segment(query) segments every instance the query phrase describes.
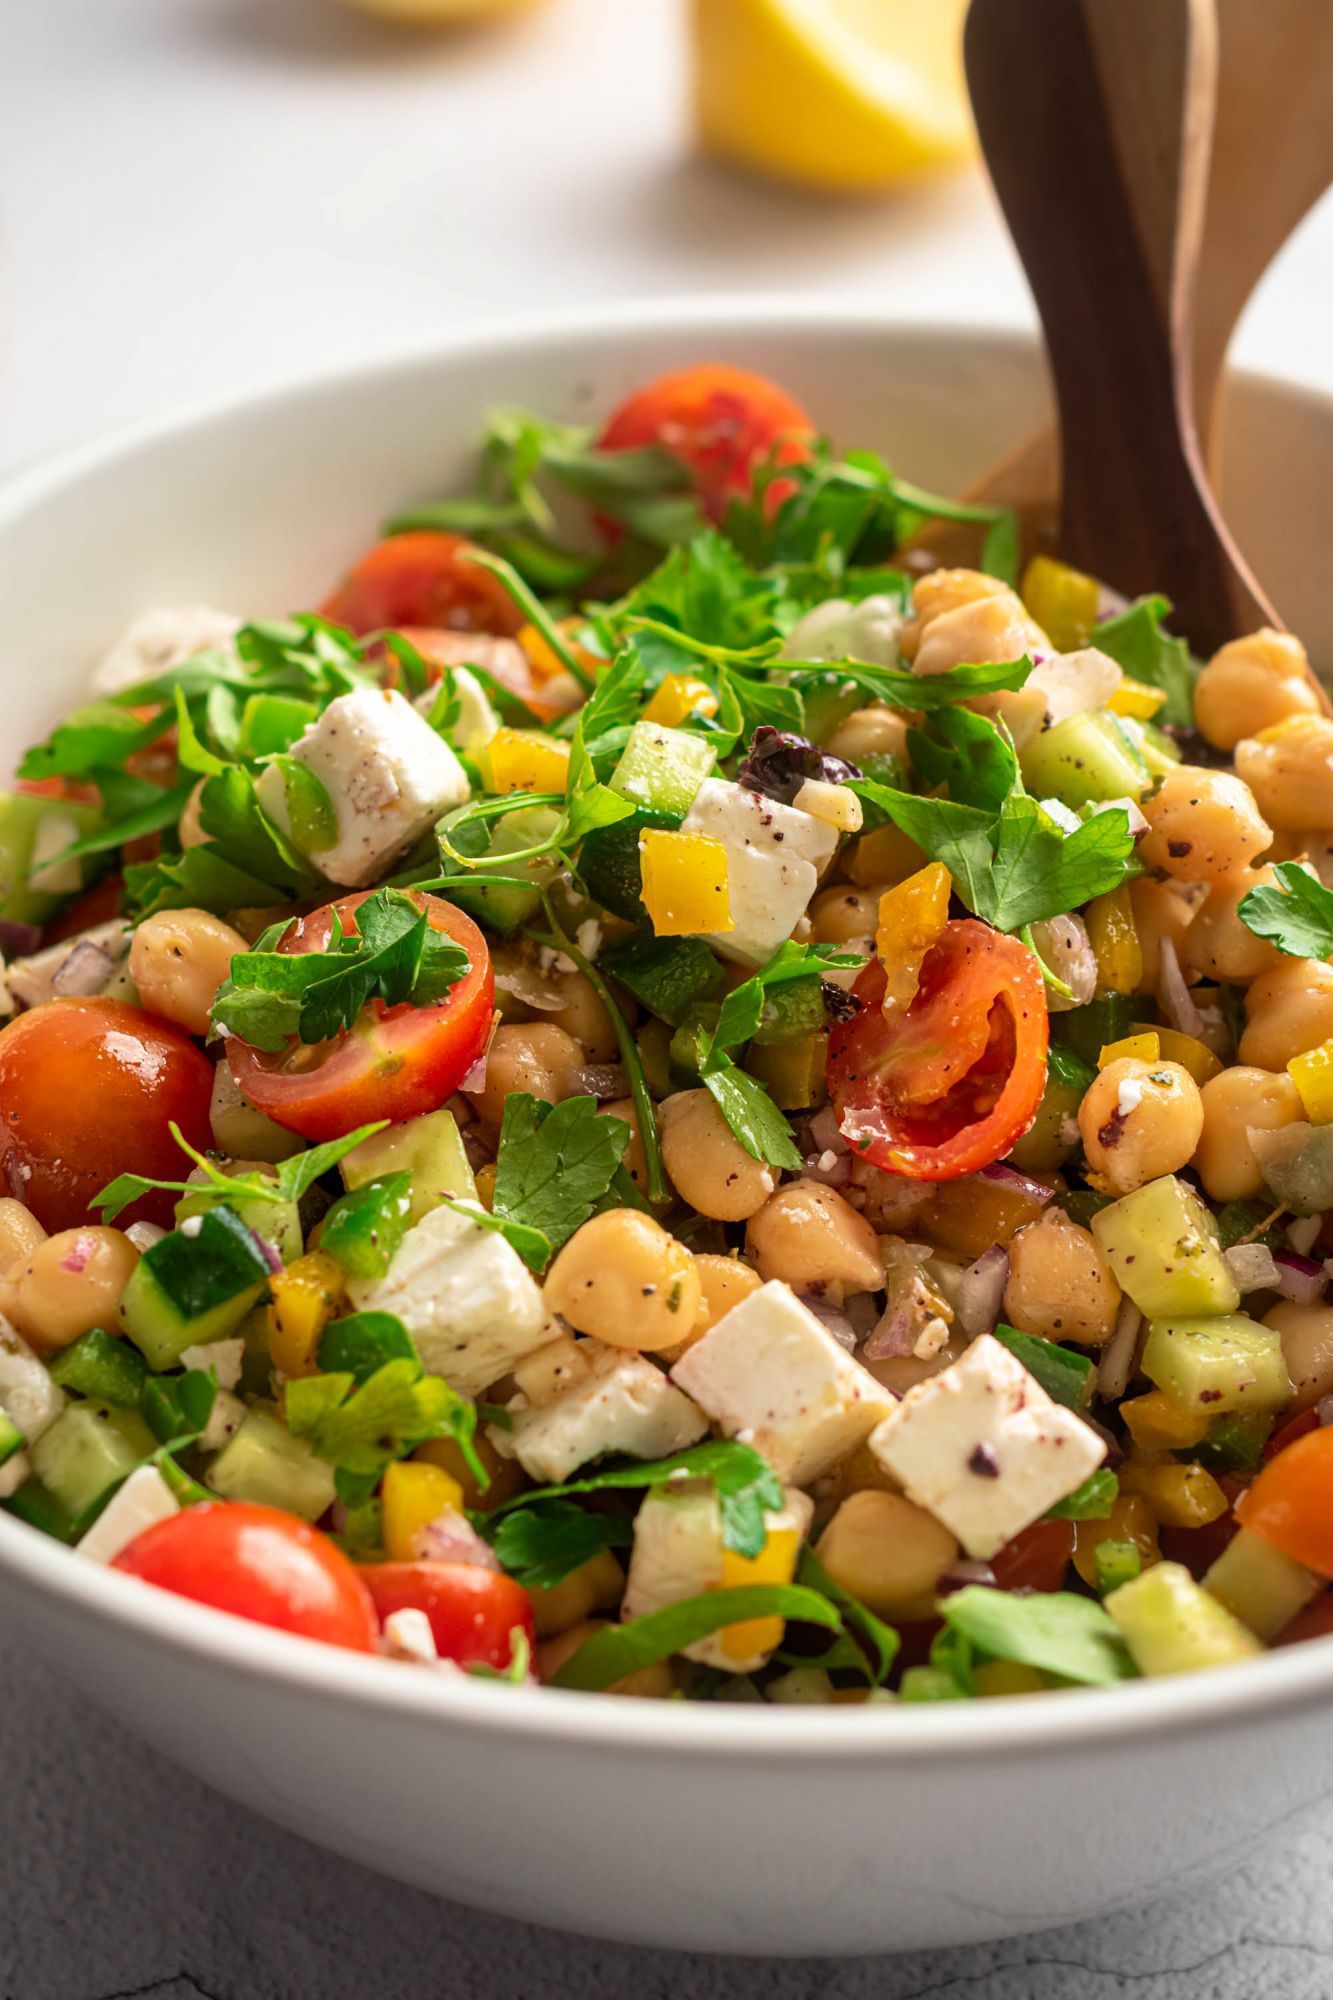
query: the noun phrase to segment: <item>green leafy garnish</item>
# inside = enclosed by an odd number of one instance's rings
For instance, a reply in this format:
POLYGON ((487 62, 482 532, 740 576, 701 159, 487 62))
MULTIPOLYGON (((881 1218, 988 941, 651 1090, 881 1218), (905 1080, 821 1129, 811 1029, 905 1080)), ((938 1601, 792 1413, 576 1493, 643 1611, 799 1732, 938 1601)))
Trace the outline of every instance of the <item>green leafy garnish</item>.
POLYGON ((318 1348, 319 1368, 326 1373, 351 1375, 358 1385, 364 1384, 383 1364, 400 1359, 416 1360, 415 1347, 401 1320, 387 1312, 369 1311, 350 1314, 329 1323, 320 1337, 318 1348))
POLYGON ((411 1222, 411 1172, 399 1171, 350 1189, 336 1200, 323 1220, 319 1247, 334 1257, 351 1277, 374 1280, 385 1274, 411 1222))
POLYGON ((132 1174, 121 1175, 95 1196, 89 1206, 99 1209, 106 1224, 146 1193, 164 1190, 198 1199, 207 1195, 220 1204, 260 1201, 275 1204, 299 1203, 315 1181, 364 1140, 385 1129, 385 1120, 360 1127, 345 1135, 289 1157, 274 1169, 272 1177, 255 1171, 233 1176, 224 1172, 189 1143, 173 1121, 168 1128, 177 1145, 205 1175, 204 1182, 158 1180, 132 1174))
POLYGON ((494 1523, 520 1509, 578 1494, 625 1490, 644 1490, 671 1482, 697 1478, 710 1480, 718 1494, 723 1545, 748 1558, 760 1554, 766 1538, 764 1513, 779 1511, 784 1503, 781 1479, 754 1448, 734 1440, 712 1440, 661 1460, 618 1465, 560 1485, 534 1489, 513 1498, 478 1523, 489 1536, 494 1523))
POLYGON ((1071 1682, 1099 1686, 1135 1676, 1135 1669, 1116 1626, 1101 1606, 1083 1597, 1063 1592, 1018 1595, 972 1584, 939 1600, 938 1610, 945 1623, 989 1658, 1011 1660, 1038 1668, 1071 1682))
POLYGON ((524 1092, 512 1092, 506 1099, 497 1154, 492 1214, 542 1232, 552 1251, 562 1246, 606 1199, 631 1136, 629 1126, 617 1118, 599 1115, 597 1101, 593 1096, 574 1096, 553 1107, 524 1092))
POLYGON ((1108 1518, 1120 1491, 1115 1473, 1103 1467, 1091 1473, 1072 1493, 1049 1509, 1045 1519, 1098 1520, 1108 1518))
POLYGON ((1185 729, 1194 728, 1193 692, 1198 672, 1185 641, 1164 631, 1162 621, 1171 611, 1169 600, 1159 595, 1143 597, 1125 611, 1094 626, 1090 643, 1116 661, 1131 678, 1165 691, 1167 699, 1159 713, 1159 721, 1185 729))
POLYGON ((484 1477, 472 1445, 476 1410, 437 1375, 425 1375, 415 1352, 383 1363, 359 1384, 355 1373, 343 1370, 293 1380, 286 1385, 283 1412, 292 1435, 307 1438, 315 1455, 352 1477, 376 1477, 388 1464, 431 1438, 453 1437, 477 1477, 484 1477))
POLYGON ((606 1548, 630 1546, 634 1535, 628 1517, 590 1511, 571 1501, 554 1498, 505 1515, 496 1522, 490 1541, 503 1568, 527 1588, 551 1588, 606 1548))
POLYGON ((756 1619, 778 1617, 839 1631, 843 1620, 831 1601, 812 1590, 798 1585, 763 1584, 710 1591, 623 1624, 607 1626, 587 1639, 551 1678, 550 1686, 587 1691, 603 1690, 629 1674, 670 1657, 726 1626, 756 1619))
POLYGON ((1281 862, 1274 869, 1275 884, 1250 889, 1241 899, 1238 906, 1239 919, 1256 935, 1269 941, 1286 955, 1321 960, 1333 956, 1333 893, 1298 862, 1281 862))

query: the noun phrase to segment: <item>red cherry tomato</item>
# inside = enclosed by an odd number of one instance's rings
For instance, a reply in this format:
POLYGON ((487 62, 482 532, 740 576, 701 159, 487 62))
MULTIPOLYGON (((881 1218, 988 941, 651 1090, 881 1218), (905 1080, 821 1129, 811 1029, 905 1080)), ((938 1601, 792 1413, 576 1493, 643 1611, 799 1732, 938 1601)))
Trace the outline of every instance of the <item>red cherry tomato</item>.
POLYGON ((1319 1428, 1319 1419, 1316 1410, 1312 1408, 1300 1412, 1289 1419, 1272 1434, 1261 1449, 1261 1461, 1265 1463, 1275 1457, 1298 1438, 1319 1428))
POLYGON ((100 802, 100 795, 95 785, 79 781, 63 776, 57 776, 44 779, 17 779, 13 788, 18 793, 54 800, 96 804, 100 802))
POLYGON ((1326 1590, 1297 1615, 1282 1631, 1272 1643, 1278 1647, 1333 1635, 1333 1590, 1326 1590))
MULTIPOLYGON (((479 929, 466 914, 436 896, 412 891, 413 900, 426 911, 432 928, 461 945, 469 957, 469 970, 437 1006, 417 1007, 407 1002, 390 1008, 373 1001, 354 1027, 313 1049, 294 1040, 283 1053, 264 1054, 236 1037, 228 1041, 228 1057, 236 1083, 249 1101, 273 1120, 311 1140, 324 1142, 379 1118, 399 1122, 436 1108, 451 1096, 485 1047, 492 1023, 494 984, 488 948, 479 929)), ((326 949, 336 909, 345 930, 353 929, 352 915, 370 892, 359 892, 294 921, 278 944, 279 951, 301 953, 326 949)))
POLYGON ((124 880, 118 875, 110 875, 82 894, 43 929, 43 942, 48 945, 77 937, 94 926, 110 921, 120 914, 124 880))
POLYGON ((322 615, 360 635, 406 625, 504 635, 517 633, 525 619, 500 581, 489 570, 467 559, 477 547, 461 535, 433 530, 417 530, 387 538, 374 546, 361 558, 321 608, 322 615))
POLYGON ((990 1559, 997 1587, 1006 1591, 1054 1592, 1061 1590, 1073 1554, 1075 1539, 1074 1523, 1062 1520, 1038 1520, 1023 1530, 990 1559))
MULTIPOLYGON (((180 1179, 185 1162, 168 1129, 173 1120, 194 1147, 211 1145, 209 1114, 213 1077, 212 1065, 181 1030, 123 1002, 99 998, 54 1000, 21 1015, 0 1033, 0 1188, 24 1201, 47 1230, 55 1231, 99 1219, 88 1211, 93 1197, 122 1172, 158 1179, 180 1179)), ((133 1205, 120 1220, 148 1220, 169 1226, 175 1197, 152 1193, 133 1205)))
MULTIPOLYGON (((749 497, 755 467, 769 460, 786 466, 808 459, 815 428, 802 406, 778 385, 751 371, 717 363, 702 364, 661 376, 634 393, 611 415, 598 442, 602 450, 622 450, 657 445, 682 461, 689 470, 703 507, 711 519, 721 522, 732 499, 749 497)), ((774 509, 794 488, 791 481, 774 481, 767 491, 767 504, 774 509)))
POLYGON ((382 1622, 399 1609, 417 1609, 427 1614, 439 1656, 465 1666, 486 1666, 503 1671, 511 1664, 514 1631, 522 1631, 530 1648, 535 1648, 535 1627, 530 1596, 517 1582, 502 1573, 470 1565, 423 1562, 388 1562, 364 1567, 360 1571, 382 1622))
POLYGON ((828 1081, 840 1128, 853 1150, 886 1171, 918 1180, 951 1181, 1001 1159, 1033 1120, 1044 1092, 1049 1023, 1040 968, 1034 954, 1018 940, 971 919, 950 922, 922 962, 919 991, 907 1009, 892 1017, 882 1011, 885 974, 877 958, 858 976, 853 992, 862 1005, 854 1017, 833 1027, 828 1051, 828 1081))
POLYGON ((268 1626, 360 1652, 377 1651, 378 1628, 372 1601, 357 1569, 332 1541, 301 1519, 259 1504, 205 1503, 185 1509, 143 1532, 115 1559, 113 1567, 186 1598, 268 1626))

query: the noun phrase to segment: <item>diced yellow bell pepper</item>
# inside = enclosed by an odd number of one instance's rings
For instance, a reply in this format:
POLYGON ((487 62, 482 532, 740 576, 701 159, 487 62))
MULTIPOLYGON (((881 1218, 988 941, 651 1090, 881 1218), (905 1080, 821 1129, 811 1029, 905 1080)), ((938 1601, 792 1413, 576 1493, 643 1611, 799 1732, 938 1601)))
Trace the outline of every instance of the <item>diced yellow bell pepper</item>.
POLYGON ((1291 1059, 1287 1065, 1288 1072, 1295 1083, 1307 1116, 1312 1123, 1321 1124, 1333 1121, 1333 1038, 1310 1050, 1291 1059))
POLYGON ((336 1258, 317 1249, 297 1259, 270 1279, 272 1302, 268 1309, 270 1356, 275 1369, 290 1380, 318 1373, 317 1350, 321 1333, 345 1301, 345 1273, 336 1258))
POLYGON ((1160 1390, 1153 1390, 1138 1397, 1121 1403, 1120 1414, 1136 1445, 1141 1451, 1178 1450, 1189 1449, 1200 1443, 1206 1434, 1209 1420, 1207 1416, 1185 1409, 1160 1390))
POLYGON ((1014 1696, 1041 1692, 1050 1687, 1051 1682, 1039 1669, 1016 1661, 998 1660, 984 1663, 973 1670, 973 1680, 978 1696, 985 1698, 1014 1696))
POLYGON ((734 928, 730 902, 727 851, 723 844, 705 835, 648 828, 640 843, 642 895, 656 936, 669 936, 727 932, 734 928))
POLYGON ((1196 1463, 1182 1464, 1136 1465, 1131 1462, 1120 1470, 1121 1489, 1142 1495, 1161 1525, 1185 1529, 1206 1526, 1227 1512, 1229 1501, 1215 1478, 1203 1466, 1196 1463))
POLYGON ((1158 1032, 1154 1029, 1138 1032, 1102 1047, 1097 1060, 1098 1070, 1106 1069, 1112 1062, 1122 1059, 1132 1059, 1147 1063, 1154 1063, 1161 1059, 1161 1048, 1158 1032))
POLYGON ((1097 964, 1099 994, 1133 994, 1143 978, 1143 956, 1128 890, 1122 887, 1094 899, 1085 910, 1084 919, 1097 964))
POLYGON ((766 1087, 779 1109, 791 1112, 821 1105, 825 1096, 825 1068, 828 1039, 827 1034, 812 1034, 776 1044, 751 1046, 746 1066, 766 1087))
POLYGON ((860 887, 877 888, 886 883, 898 882, 923 866, 927 858, 924 851, 892 825, 886 825, 862 834, 852 847, 846 862, 846 871, 850 879, 860 887))
POLYGON ((421 1530, 448 1510, 462 1511, 464 1497, 461 1485, 439 1466, 427 1462, 401 1461, 389 1464, 380 1486, 382 1538, 388 1560, 403 1562, 414 1560, 418 1556, 417 1538, 421 1530))
POLYGON ((1097 1549, 1104 1542, 1128 1542, 1137 1548, 1143 1569, 1160 1560, 1157 1522, 1146 1500, 1139 1493, 1120 1493, 1112 1505, 1110 1516, 1101 1520, 1081 1520, 1075 1526, 1074 1566, 1083 1580, 1091 1589, 1097 1586, 1097 1549))
MULTIPOLYGON (((730 1549, 724 1549, 720 1587, 726 1589, 761 1584, 788 1584, 793 1578, 801 1537, 795 1527, 769 1530, 759 1555, 747 1558, 730 1549)), ((782 1642, 784 1620, 774 1617, 751 1620, 724 1628, 719 1636, 722 1649, 732 1660, 740 1661, 760 1652, 770 1652, 782 1642)))
POLYGON ((499 795, 519 791, 544 792, 563 792, 566 788, 570 755, 570 744, 537 731, 501 727, 487 745, 484 754, 484 766, 491 790, 499 795))
POLYGON ((1037 555, 1030 560, 1022 577, 1021 594, 1025 607, 1060 652, 1076 651, 1088 644, 1096 621, 1100 598, 1100 586, 1095 579, 1049 556, 1037 555))
POLYGON ((1107 707, 1117 714, 1145 720, 1155 715, 1167 699, 1166 691, 1140 682, 1125 675, 1107 700, 1107 707))
POLYGON ((695 676, 680 674, 667 674, 662 680, 643 712, 643 720, 657 723, 674 728, 693 714, 707 718, 717 715, 719 707, 718 699, 706 682, 695 676))
POLYGON ((497 1171, 495 1164, 491 1163, 478 1168, 475 1173, 476 1193, 478 1202, 489 1211, 492 1207, 497 1171))
POLYGON ((1219 1057, 1202 1041, 1174 1029, 1135 1021, 1133 1027, 1135 1035, 1150 1033, 1157 1036, 1160 1058, 1183 1066, 1200 1087, 1220 1072, 1224 1066, 1219 1057))
POLYGON ((949 872, 940 862, 932 862, 883 894, 879 902, 875 949, 887 977, 882 1007, 886 1013, 907 1008, 917 994, 922 960, 940 937, 947 922, 952 883, 949 872))

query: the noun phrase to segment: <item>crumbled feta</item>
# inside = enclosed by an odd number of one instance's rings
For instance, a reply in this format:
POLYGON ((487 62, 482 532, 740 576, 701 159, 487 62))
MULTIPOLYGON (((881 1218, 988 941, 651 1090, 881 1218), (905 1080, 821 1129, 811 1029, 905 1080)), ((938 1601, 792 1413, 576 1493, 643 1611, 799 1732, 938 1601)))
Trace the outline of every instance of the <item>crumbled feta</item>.
POLYGON ((886 667, 898 666, 902 631, 905 620, 897 599, 880 593, 855 602, 838 598, 829 599, 804 614, 790 633, 778 657, 791 660, 836 661, 852 658, 886 667))
POLYGON ((247 1409, 241 1399, 226 1388, 218 1387, 208 1421, 199 1437, 199 1449, 205 1453, 221 1451, 245 1420, 247 1409))
POLYGON ((1134 1112, 1142 1102, 1145 1086, 1142 1079, 1127 1076, 1120 1083, 1117 1095, 1117 1113, 1120 1118, 1126 1118, 1134 1112))
POLYGON ((101 659, 91 679, 96 694, 115 694, 141 680, 161 674, 204 651, 234 651, 233 641, 243 622, 239 618, 205 605, 195 605, 153 608, 135 620, 101 659))
POLYGON ((708 934, 706 938, 722 956, 747 964, 762 964, 791 935, 818 885, 819 872, 831 860, 839 842, 836 830, 809 814, 725 780, 705 779, 682 824, 682 832, 704 835, 722 843, 727 853, 729 899, 733 925, 731 932, 708 934))
POLYGON ((428 1665, 437 1662, 438 1653, 430 1620, 424 1611, 409 1607, 393 1611, 385 1618, 382 1631, 382 1647, 387 1656, 417 1664, 428 1665))
POLYGON ((528 1409, 521 1397, 512 1404, 513 1430, 492 1429, 487 1433, 501 1456, 516 1457, 531 1477, 543 1483, 562 1482, 589 1461, 612 1452, 647 1460, 666 1456, 698 1441, 709 1428, 704 1414, 654 1365, 639 1354, 603 1349, 583 1381, 542 1405, 528 1409))
POLYGON ((785 1480, 804 1488, 862 1442, 892 1406, 893 1398, 783 1282, 773 1279, 748 1296, 715 1323, 674 1365, 670 1374, 726 1435, 755 1446, 785 1480))
POLYGON ((818 779, 806 779, 792 802, 796 809, 807 812, 840 833, 852 834, 860 831, 863 824, 863 809, 859 797, 845 786, 818 779))
POLYGON ((213 1370, 220 1389, 235 1391, 241 1378, 245 1352, 245 1340, 239 1336, 207 1343, 193 1345, 183 1350, 179 1358, 179 1365, 186 1370, 213 1370))
POLYGON ((0 1317, 0 1407, 22 1433, 29 1444, 35 1443, 63 1411, 67 1399, 42 1362, 7 1320, 0 1317))
MULTIPOLYGON (((635 1517, 633 1546, 621 1616, 631 1620, 712 1590, 751 1581, 742 1560, 727 1561, 717 1489, 707 1480, 651 1489, 635 1517)), ((763 1666, 782 1635, 780 1620, 751 1621, 719 1631, 683 1649, 687 1658, 736 1673, 750 1673, 763 1666)), ((765 1514, 766 1541, 764 1554, 781 1549, 788 1580, 813 1513, 813 1502, 799 1490, 786 1489, 782 1510, 765 1514)), ((764 1581, 780 1580, 765 1573, 764 1581)))
MULTIPOLYGON (((447 741, 456 748, 475 758, 480 750, 493 738, 500 726, 500 720, 481 683, 467 667, 461 665, 452 667, 453 682, 459 705, 459 713, 444 732, 447 741)), ((440 687, 433 683, 416 698, 415 707, 425 717, 429 717, 440 694, 440 687)))
MULTIPOLYGON (((377 880, 396 856, 425 834, 447 810, 468 800, 470 787, 465 772, 453 751, 403 696, 393 690, 365 688, 337 697, 293 744, 291 754, 323 784, 337 815, 337 838, 328 846, 309 849, 308 859, 333 882, 354 888, 377 880)), ((292 837, 293 828, 282 767, 270 764, 256 781, 259 800, 271 819, 292 837)))
POLYGON ((178 1512, 180 1507, 155 1465, 143 1465, 133 1472, 119 1488, 92 1526, 76 1545, 78 1552, 99 1563, 109 1564, 142 1533, 178 1512))
POLYGON ((425 1369, 446 1379, 462 1396, 477 1396, 513 1366, 514 1362, 553 1337, 540 1290, 525 1264, 501 1234, 483 1228, 455 1209, 440 1205, 409 1229, 384 1277, 350 1281, 348 1293, 357 1310, 389 1312, 400 1318, 415 1342, 425 1369))
POLYGON ((1081 1484, 1105 1458, 1105 1443, 1071 1411, 1054 1402, 1012 1354, 990 1334, 982 1334, 949 1369, 914 1386, 870 1436, 870 1450, 910 1497, 948 1527, 972 1558, 986 1559, 1081 1484))

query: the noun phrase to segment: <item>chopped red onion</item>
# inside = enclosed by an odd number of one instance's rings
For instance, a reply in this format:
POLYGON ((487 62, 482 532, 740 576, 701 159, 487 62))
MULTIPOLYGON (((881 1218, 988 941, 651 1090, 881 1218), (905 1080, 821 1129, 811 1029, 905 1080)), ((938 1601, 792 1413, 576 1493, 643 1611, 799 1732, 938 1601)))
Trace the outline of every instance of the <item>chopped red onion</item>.
POLYGON ((959 1557, 940 1578, 937 1587, 941 1595, 971 1586, 996 1587, 996 1578, 993 1568, 983 1561, 959 1557))
POLYGON ((862 1351, 865 1359, 878 1360, 908 1356, 914 1352, 919 1317, 909 1294, 891 1302, 866 1340, 862 1351))
POLYGON ((877 1294, 870 1292, 860 1292, 852 1295, 846 1302, 845 1311, 858 1341, 866 1339, 872 1332, 880 1316, 880 1308, 877 1294))
POLYGON ((1240 1243, 1224 1251, 1224 1259, 1235 1283, 1243 1294, 1270 1288, 1280 1288, 1280 1279, 1273 1255, 1265 1245, 1258 1243, 1240 1243))
POLYGON ((1032 1179, 1003 1162, 996 1162, 980 1170, 980 1177, 1007 1188, 1017 1194, 1021 1194, 1042 1206, 1049 1204, 1053 1197, 1053 1189, 1032 1179))
POLYGON ((472 1527, 464 1515, 453 1510, 447 1510, 417 1531, 414 1540, 414 1554, 418 1560, 451 1563, 493 1570, 500 1568, 497 1556, 489 1545, 472 1527))
POLYGON ((804 1178, 832 1188, 843 1188, 851 1183, 854 1161, 847 1151, 836 1155, 831 1148, 820 1153, 808 1155, 802 1169, 804 1178))
POLYGON ((999 1318, 1009 1273, 1009 1256, 1001 1246, 990 1247, 961 1274, 953 1299, 956 1320, 963 1331, 972 1338, 991 1331, 999 1318))
POLYGON ((29 956, 37 950, 41 942, 41 931, 37 926, 8 919, 0 919, 0 955, 7 959, 12 959, 29 956))
POLYGON ((90 997, 101 992, 114 972, 114 961, 102 947, 86 940, 81 940, 73 944, 68 954, 50 978, 53 993, 68 997, 90 997))
POLYGON ((849 1149, 839 1127, 836 1114, 831 1104, 825 1104, 809 1121, 809 1139, 812 1147, 817 1147, 821 1152, 830 1151, 836 1154, 848 1153, 849 1149))
POLYGON ((464 1092, 479 1093, 485 1088, 489 1051, 489 1045, 475 1061, 460 1081, 459 1090, 464 1092))
POLYGON ((1110 1339, 1102 1349, 1098 1370, 1098 1394, 1106 1400, 1118 1401, 1124 1394, 1135 1372, 1140 1337, 1144 1323, 1143 1316, 1130 1300, 1126 1298, 1121 1302, 1115 1328, 1110 1339))
POLYGON ((1160 941, 1160 969, 1157 998, 1169 1024, 1181 1033, 1198 1038, 1205 1026, 1204 1018, 1193 998, 1181 968, 1175 944, 1169 937, 1163 936, 1160 941))
POLYGON ((1289 1251, 1277 1251, 1273 1257, 1276 1274, 1276 1286, 1284 1298, 1301 1305, 1313 1304, 1321 1297, 1325 1289, 1326 1277, 1322 1264, 1308 1257, 1289 1251))
POLYGON ((803 1293, 798 1295, 807 1308, 848 1352, 854 1351, 857 1343, 856 1331, 846 1311, 831 1304, 818 1294, 803 1293))

